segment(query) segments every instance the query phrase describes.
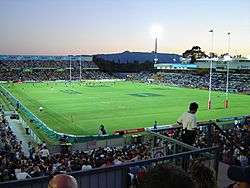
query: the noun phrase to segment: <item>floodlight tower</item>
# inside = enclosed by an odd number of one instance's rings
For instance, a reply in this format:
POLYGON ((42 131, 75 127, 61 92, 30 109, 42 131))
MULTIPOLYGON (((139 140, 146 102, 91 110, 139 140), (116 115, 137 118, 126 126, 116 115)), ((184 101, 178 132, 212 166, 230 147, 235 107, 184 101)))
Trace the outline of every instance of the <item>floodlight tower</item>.
POLYGON ((157 55, 157 36, 155 39, 155 45, 154 58, 154 63, 156 64, 158 60, 157 55))
MULTIPOLYGON (((211 95, 212 81, 212 61, 213 61, 211 57, 210 58, 210 70, 209 85, 209 90, 208 105, 208 110, 212 109, 211 108, 211 95)), ((211 51, 211 55, 213 52, 213 30, 208 31, 212 33, 212 40, 211 51)))
POLYGON ((162 28, 158 25, 154 25, 153 27, 152 25, 151 32, 152 37, 155 39, 155 43, 154 58, 154 63, 156 64, 158 62, 157 51, 157 40, 161 37, 162 33, 162 28))
POLYGON ((228 55, 223 57, 225 58, 224 59, 227 63, 227 69, 226 84, 226 97, 224 103, 224 108, 228 108, 228 95, 229 79, 229 62, 231 59, 230 54, 229 56, 230 50, 230 32, 226 33, 228 34, 228 55))

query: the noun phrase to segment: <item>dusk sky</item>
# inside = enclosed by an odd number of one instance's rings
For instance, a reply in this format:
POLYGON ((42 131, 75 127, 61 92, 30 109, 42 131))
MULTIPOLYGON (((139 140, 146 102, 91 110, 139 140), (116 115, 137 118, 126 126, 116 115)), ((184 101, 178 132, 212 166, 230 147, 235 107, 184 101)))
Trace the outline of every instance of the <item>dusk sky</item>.
POLYGON ((230 55, 241 54, 245 56, 250 56, 250 0, 0 0, 0 54, 48 55, 87 54, 113 53, 122 52, 126 50, 141 52, 150 52, 154 50, 154 40, 150 33, 151 27, 156 24, 161 26, 163 31, 162 37, 158 42, 158 52, 163 53, 176 53, 181 54, 186 50, 198 45, 204 51, 208 54, 211 50, 212 42, 212 34, 208 31, 214 29, 213 51, 218 54, 224 53, 228 51, 228 47, 229 37, 226 33, 230 32, 230 55))

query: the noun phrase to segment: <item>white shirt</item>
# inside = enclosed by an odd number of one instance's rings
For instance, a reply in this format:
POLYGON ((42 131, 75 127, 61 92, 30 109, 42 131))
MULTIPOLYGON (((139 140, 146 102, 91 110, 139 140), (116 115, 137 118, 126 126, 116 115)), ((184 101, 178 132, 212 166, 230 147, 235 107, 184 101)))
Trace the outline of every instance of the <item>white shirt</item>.
POLYGON ((90 165, 82 165, 82 170, 85 171, 83 170, 88 170, 92 169, 92 166, 90 165))
POLYGON ((47 149, 42 149, 40 152, 40 156, 43 157, 48 157, 49 155, 49 150, 47 149))
POLYGON ((192 130, 197 127, 196 116, 197 115, 188 112, 184 112, 178 119, 177 122, 182 123, 183 127, 183 129, 187 128, 187 130, 192 130))
POLYGON ((16 174, 17 181, 18 180, 27 179, 27 178, 31 178, 31 176, 26 172, 20 172, 16 174))

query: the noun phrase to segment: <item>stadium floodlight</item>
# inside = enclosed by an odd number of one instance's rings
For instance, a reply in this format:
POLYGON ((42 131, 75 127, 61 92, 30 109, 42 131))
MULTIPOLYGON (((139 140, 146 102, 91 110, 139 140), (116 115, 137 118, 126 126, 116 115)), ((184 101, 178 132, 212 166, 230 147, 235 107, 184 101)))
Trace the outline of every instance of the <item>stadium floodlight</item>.
POLYGON ((152 36, 155 40, 155 45, 154 56, 155 54, 154 59, 154 63, 157 63, 158 60, 157 55, 157 39, 161 38, 162 34, 162 30, 161 26, 157 25, 155 25, 151 27, 151 34, 152 36))
POLYGON ((227 62, 227 69, 226 84, 226 95, 224 103, 224 108, 228 108, 228 94, 229 78, 229 61, 233 60, 232 59, 229 54, 230 52, 230 45, 231 33, 229 32, 227 33, 228 37, 228 54, 224 56, 224 61, 227 62))
POLYGON ((159 40, 162 36, 162 27, 158 25, 155 25, 151 27, 151 34, 153 38, 158 38, 159 40))
POLYGON ((231 33, 229 32, 227 33, 228 37, 228 56, 230 52, 230 43, 231 33))

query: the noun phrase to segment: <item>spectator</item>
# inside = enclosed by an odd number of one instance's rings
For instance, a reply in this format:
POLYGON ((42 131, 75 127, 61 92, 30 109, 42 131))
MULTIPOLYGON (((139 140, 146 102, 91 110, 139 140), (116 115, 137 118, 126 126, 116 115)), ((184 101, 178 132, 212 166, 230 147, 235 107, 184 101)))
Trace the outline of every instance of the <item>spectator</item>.
POLYGON ((154 129, 157 129, 157 121, 154 121, 154 129))
POLYGON ((237 166, 230 166, 227 171, 229 179, 236 181, 236 182, 228 186, 228 188, 250 188, 250 166, 243 167, 237 166))
POLYGON ((250 130, 248 127, 246 134, 243 138, 244 146, 245 150, 246 148, 247 150, 250 145, 250 130))
POLYGON ((26 172, 25 171, 25 167, 21 167, 21 172, 18 172, 16 175, 17 180, 21 180, 31 178, 31 176, 26 172))
POLYGON ((141 183, 143 180, 147 172, 147 170, 145 166, 141 166, 137 175, 137 178, 138 184, 142 184, 141 183))
POLYGON ((247 119, 246 117, 242 123, 242 125, 243 129, 247 130, 248 129, 250 124, 249 123, 247 119))
POLYGON ((168 164, 161 164, 149 170, 147 174, 145 176, 140 187, 145 188, 156 188, 154 187, 161 188, 196 188, 196 184, 195 183, 192 179, 184 170, 172 165, 168 164))
POLYGON ((8 169, 3 169, 5 170, 1 173, 0 174, 0 181, 4 181, 2 182, 6 181, 9 181, 10 179, 10 175, 8 169))
POLYGON ((88 163, 90 162, 84 161, 83 160, 83 164, 81 169, 83 170, 81 171, 88 170, 92 169, 92 166, 88 163))
POLYGON ((216 188, 217 186, 215 175, 214 171, 208 167, 204 165, 205 164, 199 161, 195 161, 190 167, 189 169, 189 173, 197 185, 198 188, 216 188))
POLYGON ((99 128, 99 135, 105 135, 106 133, 106 131, 104 125, 101 124, 99 128))
POLYGON ((196 134, 197 126, 196 117, 195 113, 197 112, 198 108, 198 104, 194 102, 189 105, 189 111, 187 112, 185 112, 178 118, 177 123, 183 126, 182 131, 182 141, 187 144, 192 145, 194 144, 196 134))
POLYGON ((76 180, 73 176, 65 174, 58 174, 56 175, 49 180, 48 184, 48 188, 78 188, 78 184, 76 180))
POLYGON ((40 155, 42 159, 46 159, 49 155, 49 151, 46 146, 42 146, 44 147, 40 150, 40 155))
POLYGON ((40 168, 38 167, 40 166, 34 166, 33 171, 30 173, 31 177, 38 177, 42 175, 41 172, 40 168))
POLYGON ((128 168, 127 181, 128 188, 133 188, 136 184, 136 179, 135 175, 131 172, 131 168, 128 168))

